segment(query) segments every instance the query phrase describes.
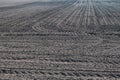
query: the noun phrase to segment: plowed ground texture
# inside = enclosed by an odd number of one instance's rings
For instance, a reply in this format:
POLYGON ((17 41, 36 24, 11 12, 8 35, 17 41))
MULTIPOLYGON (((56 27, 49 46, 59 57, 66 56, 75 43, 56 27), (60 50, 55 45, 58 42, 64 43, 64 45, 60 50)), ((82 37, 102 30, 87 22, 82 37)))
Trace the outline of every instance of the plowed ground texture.
POLYGON ((0 7, 0 80, 120 80, 120 0, 57 0, 52 1, 45 1, 39 2, 41 1, 29 3, 14 6, 0 7))

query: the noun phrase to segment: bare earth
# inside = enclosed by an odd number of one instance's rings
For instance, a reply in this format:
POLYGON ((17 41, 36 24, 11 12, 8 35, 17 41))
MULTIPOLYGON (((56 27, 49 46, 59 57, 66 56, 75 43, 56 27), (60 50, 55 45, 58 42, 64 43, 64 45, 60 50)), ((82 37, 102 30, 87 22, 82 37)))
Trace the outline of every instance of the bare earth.
POLYGON ((38 2, 34 2, 13 6, 0 7, 0 80, 120 80, 120 0, 57 0, 52 1, 38 2))

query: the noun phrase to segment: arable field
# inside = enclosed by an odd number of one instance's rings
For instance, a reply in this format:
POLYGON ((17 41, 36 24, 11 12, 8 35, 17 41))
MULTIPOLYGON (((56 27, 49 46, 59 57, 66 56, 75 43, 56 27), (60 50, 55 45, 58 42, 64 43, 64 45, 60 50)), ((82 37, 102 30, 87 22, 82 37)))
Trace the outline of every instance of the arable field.
POLYGON ((50 0, 46 1, 38 1, 17 5, 12 6, 0 7, 0 80, 120 80, 120 0, 50 0))

